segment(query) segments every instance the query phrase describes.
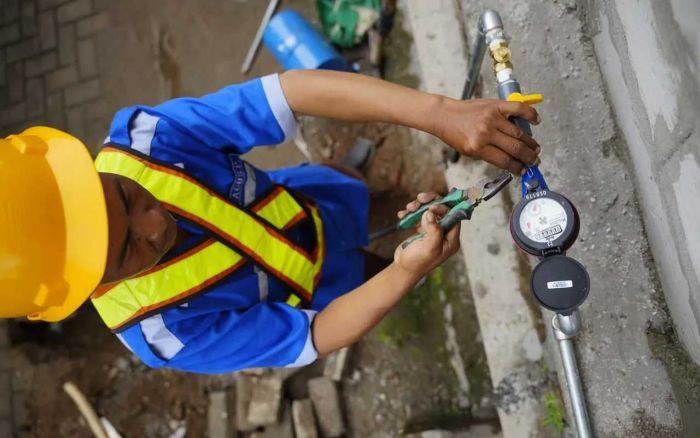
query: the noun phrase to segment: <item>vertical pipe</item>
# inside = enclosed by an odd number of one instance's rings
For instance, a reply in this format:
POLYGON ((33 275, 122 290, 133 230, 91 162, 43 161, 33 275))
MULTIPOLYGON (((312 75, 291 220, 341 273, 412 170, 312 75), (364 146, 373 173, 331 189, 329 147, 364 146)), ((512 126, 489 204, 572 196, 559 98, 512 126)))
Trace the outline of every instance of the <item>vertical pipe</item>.
POLYGON ((579 438, 590 438, 592 435, 587 411, 577 364, 574 351, 573 342, 570 338, 559 341, 560 352, 565 372, 570 399, 579 438))
POLYGON ((463 90, 461 98, 464 101, 472 98, 476 85, 486 49, 485 39, 480 29, 475 40, 470 58, 470 66, 467 78, 463 90))
POLYGON ((554 334, 558 342, 566 380, 569 396, 579 438, 588 438, 592 437, 592 433, 576 358, 574 349, 573 338, 578 332, 580 328, 580 323, 577 310, 571 315, 566 316, 559 314, 555 315, 552 320, 552 326, 554 334))

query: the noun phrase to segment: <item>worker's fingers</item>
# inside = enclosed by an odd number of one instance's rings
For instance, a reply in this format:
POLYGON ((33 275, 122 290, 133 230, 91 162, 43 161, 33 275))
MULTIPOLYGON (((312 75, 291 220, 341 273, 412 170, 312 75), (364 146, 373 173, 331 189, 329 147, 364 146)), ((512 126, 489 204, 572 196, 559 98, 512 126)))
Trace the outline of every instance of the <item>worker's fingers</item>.
POLYGON ((491 138, 491 144, 502 150, 515 159, 523 163, 530 164, 534 163, 537 157, 537 153, 524 142, 518 139, 509 136, 499 131, 493 131, 491 138))
POLYGON ((438 219, 438 220, 444 216, 450 209, 447 205, 441 204, 437 204, 429 207, 428 211, 432 212, 438 219))
POLYGON ((436 255, 442 253, 442 245, 443 231, 438 223, 438 219, 435 214, 429 210, 423 216, 421 220, 421 227, 425 235, 425 242, 432 253, 436 255))
POLYGON ((417 200, 421 203, 427 203, 432 201, 440 196, 440 195, 434 192, 422 192, 417 195, 417 200))
POLYGON ((540 119, 536 110, 531 106, 524 103, 518 102, 500 101, 498 105, 499 112, 507 119, 511 117, 520 117, 535 125, 540 124, 540 119))
POLYGON ((422 192, 417 195, 417 199, 406 204, 405 210, 402 210, 397 213, 397 216, 401 219, 406 216, 409 212, 413 212, 419 209, 422 205, 430 202, 441 196, 434 192, 422 192))
POLYGON ((460 242, 459 238, 461 226, 461 222, 459 222, 450 230, 449 230, 445 236, 445 242, 443 245, 443 256, 448 257, 456 253, 460 246, 460 242))
POLYGON ((523 167, 522 163, 512 157, 502 150, 495 146, 487 145, 482 150, 480 154, 483 160, 500 168, 508 171, 516 175, 520 175, 523 171, 523 167))
POLYGON ((539 145, 533 138, 522 131, 518 126, 511 122, 507 120, 499 120, 495 122, 496 124, 496 128, 504 134, 519 140, 525 143, 529 147, 539 153, 540 149, 539 145))

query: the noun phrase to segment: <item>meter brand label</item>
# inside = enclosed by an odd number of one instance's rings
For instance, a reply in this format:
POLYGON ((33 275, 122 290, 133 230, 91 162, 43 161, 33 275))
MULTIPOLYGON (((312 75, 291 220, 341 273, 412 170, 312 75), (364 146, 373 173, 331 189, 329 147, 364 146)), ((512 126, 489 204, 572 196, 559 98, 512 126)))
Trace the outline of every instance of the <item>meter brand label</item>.
POLYGON ((546 190, 540 190, 540 191, 529 193, 525 196, 525 199, 529 200, 541 197, 546 196, 548 191, 546 190))
POLYGON ((547 288, 550 289, 558 289, 569 288, 573 287, 573 281, 569 280, 562 280, 558 281, 555 281, 547 282, 547 288))

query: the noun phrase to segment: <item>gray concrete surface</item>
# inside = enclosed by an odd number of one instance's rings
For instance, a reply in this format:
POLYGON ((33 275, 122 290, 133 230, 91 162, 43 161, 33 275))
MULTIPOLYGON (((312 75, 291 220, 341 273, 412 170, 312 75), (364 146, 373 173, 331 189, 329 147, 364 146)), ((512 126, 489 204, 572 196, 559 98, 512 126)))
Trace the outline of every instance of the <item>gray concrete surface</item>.
MULTIPOLYGON (((517 266, 517 251, 512 247, 507 230, 508 213, 502 198, 498 197, 481 207, 470 222, 464 224, 461 237, 465 268, 478 316, 480 329, 488 360, 491 377, 494 388, 506 382, 509 388, 523 388, 518 393, 509 395, 514 402, 497 404, 499 419, 505 437, 534 434, 539 428, 539 420, 543 415, 543 407, 540 399, 524 392, 533 379, 524 370, 532 368, 532 364, 539 368, 538 363, 542 358, 542 349, 536 330, 536 319, 527 310, 527 303, 519 291, 519 271, 508 267, 517 266), (487 246, 496 244, 500 249, 496 255, 488 253, 487 246)), ((420 0, 408 0, 406 4, 421 70, 422 87, 427 91, 456 98, 460 96, 467 66, 466 49, 460 18, 454 0, 427 2, 420 0)), ((464 160, 459 165, 451 166, 446 173, 449 187, 464 187, 482 177, 488 167, 483 163, 464 160)), ((436 143, 433 138, 420 134, 417 141, 436 143)), ((426 147, 427 150, 436 151, 438 147, 426 147)))
POLYGON ((666 298, 678 335, 696 362, 700 364, 700 220, 700 128, 700 33, 697 24, 700 19, 700 3, 689 0, 657 1, 635 1, 593 0, 582 3, 619 128, 628 147, 648 238, 666 298))
MULTIPOLYGON (((543 92, 546 100, 539 108, 544 123, 534 131, 544 149, 542 166, 552 189, 565 193, 579 209, 582 224, 579 240, 570 253, 588 268, 592 281, 591 295, 582 309, 584 328, 578 340, 578 354, 593 426, 599 436, 655 436, 678 433, 680 426, 679 413, 667 373, 661 361, 655 359, 647 340, 646 331, 650 325, 661 324, 665 318, 662 296, 655 282, 654 272, 646 253, 646 243, 628 164, 621 153, 622 145, 606 98, 604 85, 590 41, 573 2, 482 2, 502 11, 509 34, 514 37, 512 46, 517 73, 526 92, 543 92)), ((474 23, 480 9, 476 2, 465 2, 463 6, 467 23, 474 23)), ((492 87, 484 86, 484 90, 491 95, 492 87)))
MULTIPOLYGON (((542 166, 551 188, 566 194, 579 208, 582 224, 579 240, 570 254, 586 265, 593 281, 591 295, 583 307, 584 329, 577 342, 579 361, 596 436, 697 436, 697 431, 682 427, 680 413, 667 370, 653 349, 647 334, 668 323, 663 296, 656 280, 655 268, 647 249, 647 243, 624 142, 619 136, 593 47, 576 3, 572 1, 461 1, 461 11, 445 10, 445 14, 460 14, 472 35, 478 14, 487 6, 502 12, 508 33, 514 37, 512 47, 516 72, 526 92, 543 92, 546 100, 539 108, 543 123, 534 132, 544 149, 542 166)), ((468 272, 482 268, 527 273, 528 264, 515 264, 508 260, 508 253, 469 258, 465 250, 468 272)), ((479 215, 477 210, 471 223, 465 224, 465 245, 479 245, 474 238, 481 240, 499 239, 489 234, 505 227, 497 222, 490 229, 481 227, 479 236, 467 234, 479 215)), ((549 341, 545 345, 547 361, 559 369, 557 347, 552 345, 549 326, 544 326, 549 341)), ((483 70, 485 97, 494 97, 494 84, 487 60, 483 70)), ((498 295, 505 303, 516 299, 506 291, 487 287, 485 293, 498 295)), ((445 57, 453 56, 454 47, 447 47, 440 54, 445 57)), ((523 430, 507 436, 528 436, 531 432, 523 430)), ((533 310, 520 306, 521 317, 533 310)), ((526 282, 519 293, 528 294, 526 282)), ((428 38, 440 37, 436 29, 428 38)), ((517 200, 518 194, 513 191, 510 199, 517 200)), ((485 350, 498 349, 498 344, 485 350)), ((455 73, 445 72, 443 78, 455 73)), ((430 81, 441 83, 433 76, 430 81)))

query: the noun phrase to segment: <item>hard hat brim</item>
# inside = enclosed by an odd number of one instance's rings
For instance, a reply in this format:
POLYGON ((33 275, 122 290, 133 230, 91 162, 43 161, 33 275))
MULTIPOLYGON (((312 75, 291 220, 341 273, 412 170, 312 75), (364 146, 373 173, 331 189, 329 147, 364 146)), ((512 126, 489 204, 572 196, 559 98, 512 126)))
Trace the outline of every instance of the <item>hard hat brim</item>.
POLYGON ((103 276, 106 264, 108 245, 108 221, 105 197, 101 181, 88 149, 80 140, 62 131, 47 127, 33 127, 24 131, 21 135, 31 135, 39 137, 48 145, 46 159, 54 173, 60 193, 65 215, 66 245, 64 280, 70 286, 65 301, 60 305, 49 307, 29 318, 52 322, 64 319, 80 307, 89 297, 99 284, 103 276))

